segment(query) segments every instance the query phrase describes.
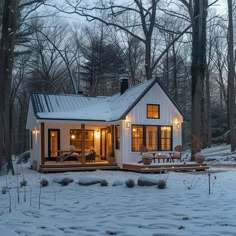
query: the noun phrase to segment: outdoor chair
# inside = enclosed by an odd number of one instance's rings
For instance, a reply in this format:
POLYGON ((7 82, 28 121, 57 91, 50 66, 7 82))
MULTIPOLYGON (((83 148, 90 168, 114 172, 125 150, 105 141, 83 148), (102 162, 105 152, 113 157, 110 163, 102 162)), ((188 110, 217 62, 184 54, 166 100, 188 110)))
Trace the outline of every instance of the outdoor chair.
POLYGON ((93 151, 92 151, 86 155, 86 161, 92 162, 90 161, 95 161, 95 154, 97 154, 93 151))
POLYGON ((169 153, 170 158, 171 156, 171 161, 174 162, 174 160, 179 160, 181 163, 182 153, 182 146, 181 145, 177 145, 174 149, 174 152, 173 153, 169 153))

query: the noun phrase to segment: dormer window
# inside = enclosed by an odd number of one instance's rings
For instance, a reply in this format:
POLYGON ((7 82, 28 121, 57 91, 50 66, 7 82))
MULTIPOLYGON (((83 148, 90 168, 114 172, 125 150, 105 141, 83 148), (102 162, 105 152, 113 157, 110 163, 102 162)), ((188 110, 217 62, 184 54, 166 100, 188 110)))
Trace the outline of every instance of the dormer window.
POLYGON ((160 117, 160 105, 156 104, 147 104, 147 118, 150 119, 159 119, 160 117))

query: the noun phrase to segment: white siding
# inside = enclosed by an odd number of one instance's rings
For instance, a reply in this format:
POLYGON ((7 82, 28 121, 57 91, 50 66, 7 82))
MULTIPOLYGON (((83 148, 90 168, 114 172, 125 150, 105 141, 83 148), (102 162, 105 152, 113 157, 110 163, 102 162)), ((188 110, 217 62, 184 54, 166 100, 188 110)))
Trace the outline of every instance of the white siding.
MULTIPOLYGON (((37 129, 32 132, 32 146, 33 146, 32 150, 30 145, 30 160, 32 166, 34 161, 37 161, 38 165, 40 162, 39 162, 41 154, 41 140, 40 127, 40 123, 37 123, 36 121, 35 125, 29 130, 30 133, 33 129, 37 129)), ((31 143, 30 144, 31 146, 31 143)))
MULTIPOLYGON (((173 126, 173 149, 177 145, 182 143, 182 138, 181 125, 183 121, 183 117, 182 116, 164 92, 157 83, 156 83, 142 99, 136 105, 129 113, 126 117, 131 124, 150 125, 169 125, 173 126), (160 119, 146 119, 146 104, 160 104, 160 119), (174 124, 173 124, 175 119, 179 119, 178 120, 180 124, 180 128, 176 128, 174 124)), ((123 163, 137 163, 140 159, 140 152, 131 152, 131 128, 126 128, 124 127, 123 130, 122 144, 123 148, 122 149, 123 163)), ((122 122, 125 127, 125 121, 122 122)), ((164 154, 169 152, 160 152, 164 154)))

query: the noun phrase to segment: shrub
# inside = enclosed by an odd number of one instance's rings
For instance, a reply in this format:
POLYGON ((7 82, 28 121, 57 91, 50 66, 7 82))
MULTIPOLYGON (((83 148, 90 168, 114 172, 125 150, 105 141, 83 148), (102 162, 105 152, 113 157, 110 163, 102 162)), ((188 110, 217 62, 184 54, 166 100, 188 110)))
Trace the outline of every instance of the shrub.
POLYGON ((26 186, 27 185, 27 181, 24 179, 20 182, 20 186, 21 188, 26 186))
POLYGON ((131 188, 135 186, 135 183, 133 179, 129 179, 125 182, 127 187, 131 188))
POLYGON ((3 186, 1 190, 2 195, 3 194, 6 194, 8 189, 6 186, 3 186))
POLYGON ((48 180, 44 179, 43 178, 40 182, 40 186, 43 187, 49 186, 47 185, 49 184, 48 180))
POLYGON ((107 180, 102 180, 100 183, 101 186, 108 186, 108 184, 107 180))
POLYGON ((158 182, 157 187, 160 189, 165 189, 166 187, 166 180, 160 179, 158 182))

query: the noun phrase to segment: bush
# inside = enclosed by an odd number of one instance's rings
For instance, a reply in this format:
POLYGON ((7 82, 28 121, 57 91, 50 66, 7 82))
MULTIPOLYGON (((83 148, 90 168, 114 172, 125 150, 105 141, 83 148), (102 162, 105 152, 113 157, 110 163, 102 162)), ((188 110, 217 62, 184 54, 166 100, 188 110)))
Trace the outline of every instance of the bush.
POLYGON ((43 187, 49 186, 47 185, 49 184, 48 180, 44 179, 43 178, 40 182, 40 186, 43 187))
POLYGON ((3 186, 1 190, 2 195, 3 194, 6 194, 8 189, 6 186, 3 186))
POLYGON ((125 182, 127 187, 132 188, 135 186, 135 183, 133 179, 129 179, 125 182))
POLYGON ((158 182, 157 187, 160 189, 165 189, 166 187, 166 180, 160 179, 158 182))
POLYGON ((26 186, 27 185, 27 181, 24 179, 20 182, 20 186, 21 188, 26 186))
POLYGON ((102 180, 100 183, 101 186, 108 186, 108 182, 106 180, 102 180))

